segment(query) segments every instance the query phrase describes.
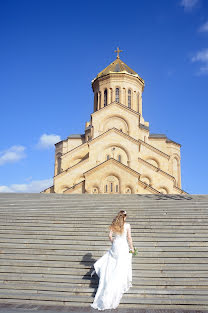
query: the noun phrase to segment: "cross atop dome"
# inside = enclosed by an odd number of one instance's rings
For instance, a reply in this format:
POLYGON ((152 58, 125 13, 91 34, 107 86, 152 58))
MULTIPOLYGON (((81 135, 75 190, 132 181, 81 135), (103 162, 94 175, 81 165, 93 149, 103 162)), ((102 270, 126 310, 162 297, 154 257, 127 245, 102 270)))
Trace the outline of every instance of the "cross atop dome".
POLYGON ((113 52, 117 53, 117 58, 119 59, 120 58, 119 53, 124 51, 122 50, 120 50, 118 46, 117 48, 118 49, 113 52))

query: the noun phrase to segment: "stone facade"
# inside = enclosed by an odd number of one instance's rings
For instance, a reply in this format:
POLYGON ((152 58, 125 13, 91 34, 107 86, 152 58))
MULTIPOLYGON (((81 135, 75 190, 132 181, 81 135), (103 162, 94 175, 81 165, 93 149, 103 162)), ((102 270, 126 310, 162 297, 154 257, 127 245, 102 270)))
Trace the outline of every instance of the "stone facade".
POLYGON ((149 129, 149 123, 145 121, 142 115, 142 93, 144 89, 144 80, 135 72, 130 68, 117 56, 117 59, 101 72, 97 76, 92 82, 92 86, 94 94, 94 111, 91 115, 90 121, 85 123, 85 134, 71 135, 66 139, 55 144, 55 161, 54 184, 42 192, 51 193, 98 193, 157 194, 187 194, 181 188, 180 144, 169 139, 163 134, 150 134, 149 129))

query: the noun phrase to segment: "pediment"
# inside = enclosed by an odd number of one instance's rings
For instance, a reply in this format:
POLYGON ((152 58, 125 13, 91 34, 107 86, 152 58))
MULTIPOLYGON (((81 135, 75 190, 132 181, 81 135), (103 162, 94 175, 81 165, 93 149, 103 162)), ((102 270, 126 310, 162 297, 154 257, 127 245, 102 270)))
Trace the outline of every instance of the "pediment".
POLYGON ((141 174, 132 169, 120 162, 112 158, 110 158, 110 159, 103 162, 99 164, 87 171, 83 174, 86 177, 91 175, 91 174, 104 168, 106 169, 108 168, 112 168, 112 164, 114 169, 119 168, 124 171, 126 171, 135 177, 139 178, 141 174))
POLYGON ((140 145, 144 145, 147 149, 151 150, 169 160, 170 156, 160 150, 149 144, 140 139, 137 140, 125 133, 116 128, 112 128, 107 131, 96 137, 90 141, 89 142, 90 145, 94 143, 99 140, 104 139, 104 137, 105 137, 113 133, 118 135, 119 136, 121 141, 122 141, 122 139, 130 140, 133 143, 137 145, 142 144, 140 145))

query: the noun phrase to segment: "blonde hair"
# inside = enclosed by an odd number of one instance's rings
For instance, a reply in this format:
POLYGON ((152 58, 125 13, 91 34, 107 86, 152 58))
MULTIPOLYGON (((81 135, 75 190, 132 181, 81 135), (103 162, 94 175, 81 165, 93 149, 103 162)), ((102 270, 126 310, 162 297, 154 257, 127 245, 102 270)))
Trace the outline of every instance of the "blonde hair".
POLYGON ((121 234, 123 233, 124 229, 124 218, 125 218, 127 214, 126 215, 126 211, 122 210, 121 210, 113 220, 110 226, 109 225, 109 229, 116 233, 121 234))

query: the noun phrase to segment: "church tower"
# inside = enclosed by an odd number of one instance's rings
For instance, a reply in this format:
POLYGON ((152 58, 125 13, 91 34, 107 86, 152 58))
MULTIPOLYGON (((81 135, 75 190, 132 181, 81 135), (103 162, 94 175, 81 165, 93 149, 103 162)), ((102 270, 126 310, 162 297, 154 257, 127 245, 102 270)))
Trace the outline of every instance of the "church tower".
POLYGON ((51 193, 97 193, 106 194, 110 193, 115 194, 121 193, 146 194, 187 194, 181 188, 180 147, 181 145, 169 139, 163 134, 151 134, 149 131, 149 123, 144 120, 142 113, 142 95, 144 88, 144 80, 133 70, 121 60, 119 55, 122 50, 116 49, 117 58, 94 78, 92 82, 92 87, 94 94, 94 109, 89 122, 86 122, 84 134, 74 134, 55 144, 55 158, 54 185, 42 192, 51 193))

